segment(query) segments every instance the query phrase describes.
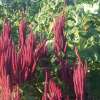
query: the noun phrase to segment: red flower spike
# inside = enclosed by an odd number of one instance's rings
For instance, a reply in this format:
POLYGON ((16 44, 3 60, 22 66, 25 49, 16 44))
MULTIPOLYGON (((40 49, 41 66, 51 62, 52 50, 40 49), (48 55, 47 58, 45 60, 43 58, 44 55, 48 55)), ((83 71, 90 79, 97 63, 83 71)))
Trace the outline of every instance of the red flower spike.
POLYGON ((58 17, 57 18, 54 23, 53 30, 52 28, 54 35, 54 42, 55 40, 54 45, 54 49, 57 56, 59 56, 59 53, 66 51, 64 50, 66 43, 65 42, 64 31, 63 33, 64 29, 64 25, 65 19, 64 15, 62 15, 58 17))
POLYGON ((17 82, 13 79, 16 77, 17 62, 15 58, 16 50, 15 51, 14 46, 10 36, 11 28, 10 23, 6 20, 4 23, 3 28, 2 37, 0 37, 0 70, 1 68, 0 73, 1 74, 0 77, 1 75, 0 80, 0 85, 2 89, 2 97, 1 95, 2 100, 11 100, 11 93, 13 89, 13 84, 17 82))
POLYGON ((81 99, 79 100, 84 100, 84 95, 85 87, 86 73, 86 68, 87 66, 85 62, 81 60, 80 56, 78 52, 78 50, 75 46, 75 52, 78 59, 78 64, 75 65, 73 76, 74 88, 76 96, 76 100, 81 99))
POLYGON ((25 32, 26 24, 25 20, 21 20, 19 24, 19 43, 21 48, 24 44, 25 42, 25 32))
POLYGON ((56 84, 52 78, 48 69, 45 69, 45 83, 44 92, 44 96, 42 96, 42 100, 62 100, 62 92, 60 87, 56 84))
POLYGON ((10 39, 11 26, 9 21, 6 19, 4 20, 3 29, 3 34, 2 35, 3 39, 8 40, 6 39, 10 39))

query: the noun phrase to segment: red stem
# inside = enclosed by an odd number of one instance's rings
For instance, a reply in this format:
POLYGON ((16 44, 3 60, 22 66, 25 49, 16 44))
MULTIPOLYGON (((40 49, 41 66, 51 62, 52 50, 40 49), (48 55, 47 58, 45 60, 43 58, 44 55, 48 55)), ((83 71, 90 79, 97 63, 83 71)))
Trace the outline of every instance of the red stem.
POLYGON ((45 85, 44 92, 44 96, 45 100, 47 100, 48 87, 48 80, 49 82, 48 77, 48 71, 49 70, 45 69, 45 85))

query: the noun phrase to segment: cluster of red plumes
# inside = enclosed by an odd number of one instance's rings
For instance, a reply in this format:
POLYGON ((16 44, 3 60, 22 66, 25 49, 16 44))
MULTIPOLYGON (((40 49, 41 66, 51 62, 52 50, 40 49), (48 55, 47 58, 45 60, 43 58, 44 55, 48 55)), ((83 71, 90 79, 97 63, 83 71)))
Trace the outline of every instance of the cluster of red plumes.
POLYGON ((30 32, 27 38, 25 38, 25 31, 26 25, 25 20, 21 20, 19 26, 19 45, 18 52, 16 49, 11 37, 11 27, 9 21, 6 19, 4 22, 2 36, 1 34, 0 41, 0 89, 1 93, 0 100, 20 100, 20 96, 19 85, 23 83, 25 81, 29 80, 32 76, 38 61, 41 57, 44 53, 45 54, 46 47, 45 45, 46 41, 40 42, 42 43, 37 43, 34 35, 33 34, 31 29, 30 28, 30 32))
MULTIPOLYGON (((30 27, 30 32, 26 38, 25 34, 26 24, 25 20, 21 20, 19 26, 19 42, 18 49, 17 51, 11 37, 11 27, 9 21, 6 19, 4 22, 3 29, 2 33, 0 37, 0 88, 1 94, 0 99, 3 100, 20 100, 21 98, 21 96, 19 88, 20 84, 21 84, 26 81, 31 79, 33 75, 37 64, 40 59, 45 56, 46 52, 47 54, 46 40, 45 40, 40 43, 37 42, 35 37, 33 33, 31 28, 30 27)), ((77 60, 73 62, 74 63, 70 65, 68 61, 68 58, 64 59, 63 60, 62 54, 62 52, 65 56, 67 48, 66 41, 64 34, 64 25, 65 19, 64 15, 58 16, 54 23, 53 31, 54 35, 54 49, 57 60, 60 67, 59 70, 59 78, 66 84, 70 87, 71 87, 75 94, 75 100, 84 100, 85 88, 85 84, 87 68, 86 62, 85 62, 81 59, 77 48, 75 47, 74 51, 76 55, 77 59, 77 60)), ((50 71, 47 66, 46 68, 44 65, 45 78, 44 93, 42 97, 42 100, 70 100, 69 96, 68 96, 64 94, 63 93, 60 85, 56 84, 51 74, 50 75, 50 71)))
MULTIPOLYGON (((77 100, 86 100, 84 99, 85 97, 85 83, 87 70, 87 66, 86 62, 81 59, 79 53, 78 54, 78 49, 75 47, 74 51, 76 55, 77 59, 76 61, 73 61, 73 64, 69 64, 68 61, 69 59, 68 58, 64 59, 63 60, 62 53, 65 55, 67 50, 66 40, 64 34, 64 25, 65 19, 64 15, 60 15, 62 16, 57 17, 56 22, 55 20, 53 29, 54 37, 54 48, 55 54, 57 58, 58 63, 60 67, 59 70, 59 78, 74 91, 75 96, 74 99, 77 100)), ((60 92, 55 98, 56 99, 43 99, 46 100, 69 100, 69 99, 68 95, 67 98, 63 98, 63 93, 61 90, 61 87, 60 89, 57 87, 59 86, 53 85, 51 85, 51 87, 53 90, 54 92, 56 88, 57 90, 59 89, 60 92), (59 94, 61 94, 62 96, 59 98, 58 99, 59 94)), ((55 84, 54 82, 53 80, 53 84, 55 84)), ((56 92, 53 93, 56 94, 56 92)))
POLYGON ((62 100, 63 94, 62 96, 62 91, 60 86, 56 84, 51 75, 49 70, 46 68, 45 68, 44 72, 45 70, 45 81, 44 94, 42 98, 42 100, 62 100))

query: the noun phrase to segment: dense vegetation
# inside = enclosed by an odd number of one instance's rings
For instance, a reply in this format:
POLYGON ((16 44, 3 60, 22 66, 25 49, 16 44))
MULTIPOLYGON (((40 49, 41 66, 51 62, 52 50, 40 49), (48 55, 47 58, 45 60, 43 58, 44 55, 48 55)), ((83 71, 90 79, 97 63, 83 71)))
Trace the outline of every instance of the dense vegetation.
MULTIPOLYGON (((0 6, 0 31, 2 31, 2 24, 5 17, 6 19, 6 17, 11 21, 12 27, 12 34, 11 34, 16 45, 18 44, 18 32, 19 20, 23 17, 27 20, 27 24, 30 25, 31 23, 33 31, 36 35, 38 40, 41 41, 46 38, 48 39, 49 49, 50 47, 49 52, 50 54, 48 58, 49 58, 51 63, 52 69, 52 71, 57 78, 57 65, 55 62, 56 59, 53 53, 52 52, 52 44, 53 38, 52 27, 52 23, 56 16, 60 15, 62 12, 63 10, 66 16, 65 26, 64 33, 66 37, 67 41, 68 47, 67 53, 71 60, 75 59, 75 55, 73 51, 74 46, 77 46, 79 50, 81 57, 87 61, 88 65, 89 75, 88 74, 89 79, 86 81, 89 81, 89 85, 92 80, 93 87, 92 85, 90 85, 91 87, 87 91, 91 93, 89 94, 99 96, 99 92, 96 86, 98 86, 98 83, 94 83, 94 80, 98 80, 98 76, 96 79, 96 73, 99 77, 100 63, 100 52, 99 54, 100 48, 100 3, 98 10, 93 13, 90 12, 92 11, 84 11, 84 7, 83 7, 80 5, 84 2, 82 0, 76 1, 78 2, 76 5, 72 6, 70 5, 66 7, 64 4, 63 0, 54 0, 56 1, 50 0, 32 0, 34 1, 28 0, 3 0, 1 5, 0 6), (93 89, 91 88, 96 88, 92 94, 90 91, 93 89), (93 78, 91 77, 95 77, 95 79, 93 78)), ((43 75, 40 67, 38 64, 36 76, 38 76, 38 78, 36 81, 35 79, 31 81, 33 82, 24 83, 26 84, 22 86, 23 93, 24 94, 23 99, 29 98, 27 99, 30 100, 31 100, 31 96, 29 96, 32 92, 32 97, 34 94, 34 98, 37 94, 40 99, 43 90, 43 75), (31 93, 28 92, 30 91, 31 93)), ((90 5, 96 2, 96 0, 95 1, 89 0, 90 5)), ((56 78, 55 79, 56 81, 60 81, 56 78)), ((26 34, 27 34, 29 30, 27 30, 26 34)), ((87 3, 89 1, 84 1, 87 3)), ((39 99, 35 99, 35 100, 39 100, 39 99)))

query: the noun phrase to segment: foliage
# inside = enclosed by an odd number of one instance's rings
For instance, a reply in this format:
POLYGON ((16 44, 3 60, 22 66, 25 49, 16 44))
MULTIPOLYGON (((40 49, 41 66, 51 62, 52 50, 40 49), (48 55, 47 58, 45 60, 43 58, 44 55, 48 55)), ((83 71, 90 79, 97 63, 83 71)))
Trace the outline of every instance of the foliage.
MULTIPOLYGON (((9 2, 8 5, 0 5, 0 32, 1 30, 4 17, 8 17, 10 19, 12 26, 12 33, 13 39, 16 45, 18 42, 18 30, 19 20, 22 19, 23 16, 22 11, 24 7, 25 12, 24 16, 27 20, 27 24, 29 24, 31 23, 33 27, 33 30, 37 36, 38 39, 41 40, 44 38, 46 38, 50 41, 54 40, 53 39, 52 27, 52 23, 55 17, 58 16, 63 9, 65 10, 66 15, 65 32, 64 30, 68 43, 68 51, 67 53, 69 58, 72 54, 71 59, 75 59, 75 55, 73 51, 73 45, 76 45, 78 48, 82 58, 86 59, 88 62, 89 69, 93 70, 98 69, 100 69, 100 52, 99 54, 100 48, 100 11, 100 6, 97 14, 93 14, 88 12, 84 12, 83 8, 79 4, 75 6, 69 6, 64 8, 63 0, 35 0, 35 2, 31 0, 8 0, 1 0, 4 1, 12 1, 11 3, 9 2), (30 3, 26 5, 26 2, 30 3)), ((36 92, 39 90, 42 91, 43 81, 42 82, 43 76, 40 70, 38 65, 38 71, 37 76, 39 76, 38 83, 39 84, 33 83, 36 85, 40 86, 39 89, 35 88, 36 92)), ((50 61, 52 66, 54 76, 58 75, 57 74, 57 66, 55 63, 55 56, 51 53, 50 57, 50 61)), ((91 3, 93 3, 92 0, 84 0, 85 1, 91 3)), ((79 3, 83 2, 83 0, 80 0, 79 1, 79 3)), ((52 43, 51 43, 49 48, 51 49, 52 43)), ((40 97, 41 95, 41 91, 39 95, 40 97)), ((49 51, 52 52, 52 50, 49 51)), ((93 0, 95 1, 97 0, 93 0)))

